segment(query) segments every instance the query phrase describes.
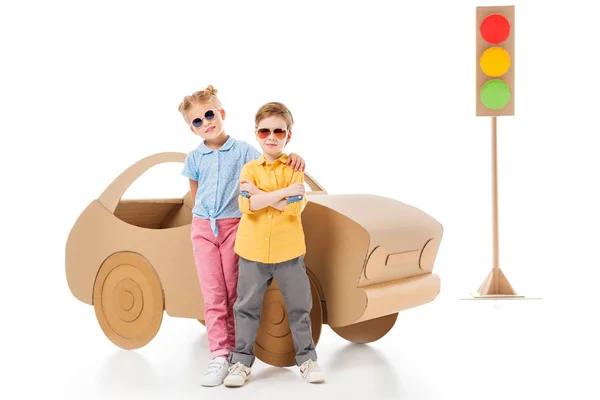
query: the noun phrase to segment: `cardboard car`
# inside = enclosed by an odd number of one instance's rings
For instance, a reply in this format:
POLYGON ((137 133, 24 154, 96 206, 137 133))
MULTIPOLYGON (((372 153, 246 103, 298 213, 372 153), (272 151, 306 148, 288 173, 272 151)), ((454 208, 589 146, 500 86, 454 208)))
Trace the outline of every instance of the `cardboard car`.
MULTIPOLYGON (((98 322, 105 335, 117 346, 124 349, 135 349, 147 345, 159 331, 165 311, 168 316, 196 319, 204 324, 204 304, 194 261, 191 240, 192 202, 189 192, 178 199, 122 199, 123 194, 145 171, 160 163, 185 162, 185 153, 168 152, 153 155, 140 160, 121 173, 103 193, 86 207, 73 226, 66 243, 66 278, 73 296, 85 303, 93 305, 98 322)), ((392 199, 374 195, 358 194, 328 194, 309 174, 305 174, 305 180, 311 190, 306 192, 308 201, 302 217, 307 250, 305 261, 310 280, 313 305, 311 316, 313 339, 317 345, 324 323, 345 340, 358 343, 372 342, 384 336, 394 325, 399 311, 425 304, 434 300, 440 291, 440 278, 432 272, 442 236, 442 226, 433 218, 419 209, 392 199)), ((255 350, 256 357, 271 366, 293 366, 295 353, 283 298, 274 280, 265 295, 255 350)))

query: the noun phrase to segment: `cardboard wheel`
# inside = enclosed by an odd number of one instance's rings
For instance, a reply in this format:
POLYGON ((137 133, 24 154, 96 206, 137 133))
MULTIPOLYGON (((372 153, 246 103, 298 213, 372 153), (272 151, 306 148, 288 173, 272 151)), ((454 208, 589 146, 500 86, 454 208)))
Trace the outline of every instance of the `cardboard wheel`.
POLYGON ((142 347, 151 341, 158 331, 162 322, 164 307, 163 293, 159 279, 151 265, 140 255, 128 252, 121 252, 111 255, 101 266, 94 285, 93 301, 96 317, 103 331, 110 341, 122 349, 130 350, 142 347))
MULTIPOLYGON (((295 358, 296 355, 291 332, 284 299, 274 279, 264 296, 259 328, 257 334, 255 348, 255 356, 262 361, 269 365, 281 367, 292 366, 296 365, 295 358)), ((320 297, 316 287, 311 278, 310 283, 312 298, 312 307, 310 315, 312 335, 315 346, 317 345, 321 332, 323 320, 323 314, 320 297)))
POLYGON ((392 329, 397 319, 398 313, 388 315, 343 327, 333 328, 331 329, 340 336, 348 341, 361 344, 373 342, 380 339, 392 329))

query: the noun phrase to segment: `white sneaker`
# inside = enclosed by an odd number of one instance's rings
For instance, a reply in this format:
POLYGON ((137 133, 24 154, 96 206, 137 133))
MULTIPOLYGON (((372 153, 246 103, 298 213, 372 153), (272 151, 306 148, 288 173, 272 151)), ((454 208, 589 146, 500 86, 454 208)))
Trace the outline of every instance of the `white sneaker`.
POLYGON ((224 385, 227 387, 239 387, 243 386, 246 381, 247 381, 251 371, 251 369, 239 362, 238 362, 229 368, 229 373, 224 380, 224 385))
POLYGON ((325 381, 325 376, 316 361, 310 360, 305 361, 300 367, 300 373, 304 380, 310 383, 320 383, 325 381))
POLYGON ((215 357, 209 364, 206 371, 201 380, 201 385, 211 387, 221 385, 228 372, 229 363, 225 357, 215 357))

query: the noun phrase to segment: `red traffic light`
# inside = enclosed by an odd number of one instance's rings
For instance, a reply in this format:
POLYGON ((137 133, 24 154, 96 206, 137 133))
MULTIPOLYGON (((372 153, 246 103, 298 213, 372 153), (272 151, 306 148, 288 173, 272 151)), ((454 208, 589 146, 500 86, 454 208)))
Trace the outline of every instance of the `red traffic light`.
POLYGON ((507 39, 510 33, 510 23, 507 18, 502 15, 498 14, 491 14, 485 18, 482 22, 480 26, 480 32, 483 39, 489 43, 493 44, 497 44, 501 43, 507 39))

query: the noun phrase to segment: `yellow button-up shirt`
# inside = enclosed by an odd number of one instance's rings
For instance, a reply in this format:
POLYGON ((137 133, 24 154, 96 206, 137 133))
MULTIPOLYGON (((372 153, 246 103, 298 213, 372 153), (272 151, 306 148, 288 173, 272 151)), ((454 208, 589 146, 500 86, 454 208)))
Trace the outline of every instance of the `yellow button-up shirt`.
MULTIPOLYGON (((237 233, 234 250, 239 256, 249 260, 264 263, 277 263, 290 260, 306 253, 305 239, 301 219, 301 214, 305 207, 307 202, 305 194, 300 200, 290 199, 282 212, 270 206, 254 211, 250 210, 250 198, 240 193, 238 200, 239 207, 242 214, 237 233)), ((265 192, 270 192, 288 187, 293 183, 304 183, 304 173, 294 169, 286 164, 288 156, 284 154, 272 164, 268 163, 264 156, 256 160, 251 161, 244 165, 240 174, 240 180, 247 179, 252 182, 259 189, 265 192)))

